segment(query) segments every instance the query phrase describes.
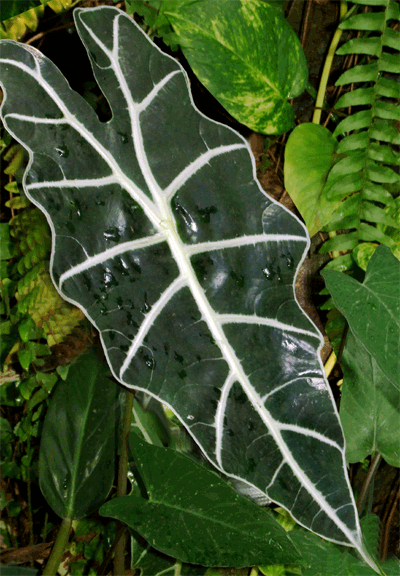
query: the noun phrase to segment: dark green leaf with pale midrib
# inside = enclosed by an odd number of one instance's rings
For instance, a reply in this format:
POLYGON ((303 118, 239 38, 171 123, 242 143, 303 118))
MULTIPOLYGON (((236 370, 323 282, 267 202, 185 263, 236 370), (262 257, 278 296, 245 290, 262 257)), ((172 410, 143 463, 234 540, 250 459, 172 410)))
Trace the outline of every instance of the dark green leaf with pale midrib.
POLYGON ((304 225, 292 214, 266 195, 258 184, 248 145, 239 134, 199 113, 188 94, 188 80, 178 62, 159 51, 125 13, 109 6, 74 10, 75 24, 90 56, 95 77, 113 112, 112 120, 102 124, 90 106, 70 88, 57 68, 35 48, 6 40, 1 42, 2 83, 6 95, 1 110, 5 125, 30 151, 30 165, 23 184, 28 197, 45 212, 53 231, 52 277, 60 293, 83 310, 98 330, 114 376, 125 385, 146 392, 171 408, 189 431, 210 461, 222 472, 246 483, 250 495, 265 496, 287 508, 298 522, 329 539, 357 547, 362 554, 361 537, 353 499, 346 474, 342 431, 318 352, 323 338, 298 305, 294 295, 294 277, 310 243, 304 225))
POLYGON ((237 493, 215 473, 208 470, 188 457, 172 450, 151 445, 131 434, 131 447, 136 465, 148 491, 149 501, 134 494, 114 499, 102 506, 100 513, 106 516, 111 516, 126 523, 138 532, 157 549, 164 553, 190 563, 208 566, 227 566, 242 567, 260 563, 291 563, 300 557, 285 531, 268 512, 237 493))
POLYGON ((45 418, 41 441, 39 457, 39 480, 41 489, 48 503, 60 517, 77 519, 83 517, 102 503, 110 491, 114 477, 114 464, 118 434, 120 406, 118 386, 107 377, 107 370, 103 361, 98 358, 95 351, 92 350, 79 358, 70 368, 66 381, 58 384, 45 418))

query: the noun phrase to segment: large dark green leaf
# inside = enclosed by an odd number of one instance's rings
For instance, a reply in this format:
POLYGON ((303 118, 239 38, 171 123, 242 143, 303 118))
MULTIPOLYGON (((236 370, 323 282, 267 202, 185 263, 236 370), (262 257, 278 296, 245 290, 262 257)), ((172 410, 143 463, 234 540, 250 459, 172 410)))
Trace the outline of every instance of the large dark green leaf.
POLYGON ((41 489, 47 501, 56 513, 63 518, 81 518, 100 505, 105 499, 112 485, 115 469, 114 465, 118 435, 120 406, 118 386, 108 378, 104 363, 93 350, 79 358, 70 368, 66 381, 58 384, 45 418, 41 441, 39 459, 39 480, 41 489))
POLYGON ((341 198, 330 199, 324 191, 324 187, 327 177, 334 160, 334 153, 337 147, 337 142, 330 131, 322 126, 310 123, 297 125, 289 137, 285 150, 285 162, 284 166, 285 186, 290 196, 304 219, 311 237, 328 223, 333 212, 341 204, 341 198))
POLYGON ((172 24, 184 53, 196 75, 205 86, 236 119, 258 132, 269 134, 279 134, 288 131, 294 124, 294 112, 287 100, 300 94, 305 88, 308 77, 307 65, 301 45, 294 31, 286 21, 278 3, 268 3, 261 0, 203 0, 195 2, 191 0, 164 0, 163 12, 172 24))
POLYGON ((299 552, 295 549, 285 531, 267 511, 237 493, 221 478, 187 456, 169 449, 151 445, 131 433, 130 444, 134 459, 147 490, 149 499, 145 499, 132 493, 128 496, 113 499, 102 506, 100 513, 121 520, 138 532, 158 550, 183 561, 206 566, 250 566, 257 563, 291 563, 300 557, 299 552))
POLYGON ((392 383, 396 387, 400 390, 400 356, 399 352, 400 332, 400 263, 388 248, 384 246, 379 246, 371 258, 368 266, 363 284, 352 278, 334 270, 326 270, 322 273, 325 279, 327 287, 337 308, 344 314, 354 335, 365 347, 383 373, 392 383))
POLYGON ((112 7, 74 10, 77 28, 89 53, 97 81, 109 101, 114 115, 109 123, 101 123, 89 105, 73 91, 53 64, 34 48, 11 41, 1 42, 1 80, 6 96, 1 110, 5 125, 30 151, 30 165, 23 182, 28 197, 45 212, 53 232, 52 277, 62 296, 79 306, 99 331, 108 361, 116 378, 124 385, 147 392, 171 408, 189 431, 210 461, 224 473, 246 484, 251 495, 266 495, 288 509, 297 521, 326 538, 362 549, 359 525, 345 469, 344 443, 338 415, 319 358, 322 336, 299 307, 294 296, 294 276, 310 244, 305 227, 291 213, 268 197, 255 180, 255 168, 247 142, 233 131, 202 116, 193 105, 188 93, 188 80, 179 63, 161 53, 126 14, 112 7))
POLYGON ((340 415, 346 438, 346 454, 349 462, 357 462, 378 451, 390 465, 400 467, 400 459, 399 427, 400 419, 400 396, 397 388, 386 377, 378 366, 375 360, 358 339, 349 331, 343 353, 342 362, 344 377, 340 407, 340 415))

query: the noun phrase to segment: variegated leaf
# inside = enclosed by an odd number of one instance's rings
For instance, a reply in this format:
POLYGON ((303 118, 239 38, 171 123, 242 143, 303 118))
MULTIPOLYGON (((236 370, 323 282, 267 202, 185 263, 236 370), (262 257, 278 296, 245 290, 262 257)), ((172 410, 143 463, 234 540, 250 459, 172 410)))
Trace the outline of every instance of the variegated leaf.
POLYGON ((78 305, 99 330, 108 361, 116 378, 126 386, 145 391, 172 408, 211 461, 220 471, 247 484, 250 493, 265 494, 288 509, 298 522, 327 539, 362 549, 360 529, 345 469, 343 437, 335 405, 325 379, 319 355, 321 336, 294 299, 294 276, 310 243, 304 226, 290 213, 266 195, 255 180, 255 169, 247 143, 236 132, 201 115, 188 95, 188 80, 179 63, 159 51, 124 12, 111 7, 75 10, 76 26, 88 52, 97 81, 109 101, 113 115, 110 122, 102 124, 88 104, 73 90, 52 63, 34 48, 5 40, 1 45, 2 84, 6 95, 1 109, 6 128, 29 150, 30 160, 23 184, 28 197, 45 212, 53 232, 52 277, 62 296, 78 305))

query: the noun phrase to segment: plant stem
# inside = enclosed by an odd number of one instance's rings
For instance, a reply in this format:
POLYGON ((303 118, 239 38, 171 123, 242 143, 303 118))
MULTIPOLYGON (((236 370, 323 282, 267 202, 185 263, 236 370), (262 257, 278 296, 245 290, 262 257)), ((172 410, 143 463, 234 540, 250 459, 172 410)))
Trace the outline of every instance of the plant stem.
POLYGON ((357 511, 360 516, 365 504, 369 490, 370 486, 374 479, 377 471, 381 462, 382 456, 377 452, 372 460, 365 479, 362 486, 357 502, 357 511))
POLYGON ((29 541, 30 547, 34 545, 33 519, 32 505, 31 488, 31 437, 29 434, 28 438, 27 443, 28 467, 27 465, 27 492, 28 506, 29 522, 29 526, 30 536, 29 541))
POLYGON ((335 365, 337 360, 336 355, 334 351, 333 350, 329 357, 324 366, 324 367, 327 379, 328 378, 332 371, 335 365))
POLYGON ((51 552, 49 559, 43 572, 43 576, 56 576, 63 554, 68 543, 69 537, 70 532, 72 524, 72 518, 64 518, 58 532, 57 537, 51 552))
MULTIPOLYGON (((312 122, 316 124, 320 124, 322 110, 325 97, 326 89, 334 56, 340 39, 342 34, 342 29, 337 28, 329 48, 328 54, 325 61, 318 92, 312 122)), ((342 21, 347 12, 347 3, 345 0, 341 0, 340 9, 340 21, 342 21)))
MULTIPOLYGON (((134 397, 134 393, 128 390, 126 390, 125 408, 121 441, 121 452, 119 461, 117 485, 117 498, 126 495, 127 489, 128 455, 128 441, 130 430, 134 397)), ((123 534, 115 548, 114 565, 115 574, 119 576, 123 575, 125 572, 125 563, 124 561, 127 538, 125 533, 123 534)), ((117 532, 123 524, 119 521, 117 524, 117 532)))

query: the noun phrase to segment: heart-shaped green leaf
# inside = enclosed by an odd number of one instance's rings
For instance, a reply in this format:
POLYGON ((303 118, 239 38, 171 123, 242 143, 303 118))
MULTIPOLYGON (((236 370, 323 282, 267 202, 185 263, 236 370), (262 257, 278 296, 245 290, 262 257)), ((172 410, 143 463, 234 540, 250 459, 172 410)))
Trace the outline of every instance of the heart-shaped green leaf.
POLYGON ((332 166, 334 159, 333 155, 337 147, 337 142, 329 130, 322 126, 310 123, 297 125, 289 137, 285 150, 285 161, 284 166, 285 186, 290 196, 304 219, 311 237, 328 223, 333 212, 341 204, 341 199, 329 199, 324 191, 324 187, 329 171, 332 166))
POLYGON ((346 438, 346 454, 349 462, 358 462, 378 451, 390 465, 400 467, 400 447, 398 439, 400 412, 400 399, 398 389, 391 383, 378 366, 374 358, 354 335, 349 331, 343 353, 342 362, 344 377, 340 407, 340 415, 346 438))
POLYGON ((355 279, 333 270, 324 270, 322 274, 336 306, 345 316, 354 335, 362 344, 374 359, 383 373, 397 389, 400 389, 400 357, 399 353, 400 331, 400 297, 399 293, 400 279, 400 264, 389 248, 379 245, 369 261, 364 282, 360 283, 355 279))
POLYGON ((119 519, 138 532, 159 551, 184 561, 205 566, 232 566, 237 567, 250 566, 257 563, 290 563, 301 557, 286 532, 267 511, 241 496, 216 474, 187 456, 169 449, 151 445, 131 433, 130 444, 136 465, 147 489, 149 501, 133 493, 128 496, 113 499, 102 506, 101 514, 119 519))
POLYGON ((237 120, 257 132, 269 134, 280 134, 290 130, 294 122, 294 112, 288 100, 302 93, 307 83, 308 73, 305 57, 300 43, 294 31, 286 21, 280 8, 280 3, 266 2, 259 0, 204 0, 197 2, 190 0, 164 0, 162 11, 172 24, 184 53, 192 68, 202 83, 237 120))

